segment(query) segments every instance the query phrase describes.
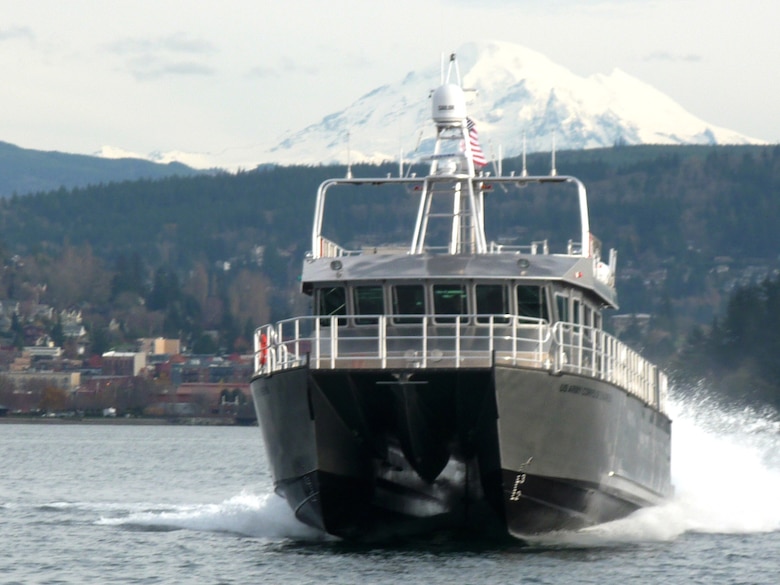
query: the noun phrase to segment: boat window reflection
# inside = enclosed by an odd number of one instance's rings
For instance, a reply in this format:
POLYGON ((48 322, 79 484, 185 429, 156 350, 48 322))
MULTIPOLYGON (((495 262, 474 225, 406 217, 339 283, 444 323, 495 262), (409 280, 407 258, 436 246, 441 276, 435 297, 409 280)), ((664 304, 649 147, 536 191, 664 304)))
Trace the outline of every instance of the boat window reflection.
MULTIPOLYGON (((393 314, 406 316, 411 315, 425 315, 425 302, 424 287, 421 285, 397 285, 393 287, 393 314)), ((421 323, 423 319, 414 317, 395 317, 394 322, 398 324, 421 323)))
MULTIPOLYGON (((323 316, 346 315, 346 292, 344 287, 331 287, 318 290, 318 314, 323 316)), ((330 325, 330 320, 326 319, 321 319, 321 325, 326 326, 330 325)), ((344 324, 344 320, 338 319, 338 325, 344 324)))
POLYGON ((569 310, 568 297, 563 294, 556 293, 555 298, 557 310, 558 314, 557 317, 559 321, 568 322, 569 320, 569 310))
MULTIPOLYGON (((465 285, 459 284, 434 284, 433 289, 434 313, 437 315, 462 315, 468 313, 467 306, 467 294, 465 285)), ((442 323, 451 323, 455 322, 455 317, 437 317, 436 321, 442 323)))
POLYGON ((354 289, 354 297, 355 315, 369 315, 373 317, 355 317, 355 323, 359 325, 378 324, 378 315, 384 314, 383 289, 381 285, 367 285, 365 286, 356 286, 354 289))
POLYGON ((476 284, 475 289, 476 313, 478 314, 477 323, 489 323, 491 318, 487 315, 497 315, 493 320, 494 323, 509 323, 509 318, 505 316, 509 313, 509 307, 507 291, 507 287, 500 284, 476 284))
POLYGON ((549 313, 545 297, 545 289, 539 286, 527 285, 518 285, 516 290, 517 298, 518 315, 521 317, 527 317, 549 321, 549 313))

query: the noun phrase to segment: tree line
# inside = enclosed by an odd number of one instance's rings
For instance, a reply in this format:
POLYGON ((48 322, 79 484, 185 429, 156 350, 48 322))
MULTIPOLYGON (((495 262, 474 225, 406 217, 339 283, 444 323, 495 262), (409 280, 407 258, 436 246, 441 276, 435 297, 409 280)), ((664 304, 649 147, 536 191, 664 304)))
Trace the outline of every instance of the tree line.
POLYGON ((182 340, 190 351, 204 354, 245 352, 251 349, 253 330, 270 318, 270 285, 267 276, 258 267, 246 266, 224 271, 197 261, 189 270, 180 271, 169 265, 150 267, 138 253, 120 253, 113 265, 94 254, 89 245, 65 245, 58 255, 5 256, 3 272, 0 276, 0 301, 7 305, 12 301, 19 309, 10 316, 10 327, 5 333, 7 345, 19 347, 33 342, 29 334, 30 327, 36 336, 45 333, 72 358, 77 354, 76 340, 64 336, 61 312, 65 309, 79 312, 89 335, 89 354, 101 354, 107 350, 133 347, 136 338, 160 336, 182 340), (54 310, 41 312, 42 304, 54 310))
POLYGON ((686 343, 674 360, 674 377, 683 388, 703 387, 714 391, 727 400, 739 403, 758 403, 769 404, 780 410, 780 301, 780 276, 758 284, 742 286, 735 290, 729 299, 724 313, 716 318, 709 327, 696 326, 689 334, 686 343))

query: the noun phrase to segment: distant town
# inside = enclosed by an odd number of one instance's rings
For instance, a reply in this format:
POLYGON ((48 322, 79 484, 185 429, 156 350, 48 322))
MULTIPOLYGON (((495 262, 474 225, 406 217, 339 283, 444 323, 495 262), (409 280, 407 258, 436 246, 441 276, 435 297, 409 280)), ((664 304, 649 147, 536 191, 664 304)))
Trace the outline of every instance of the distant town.
MULTIPOLYGON (((160 338, 138 339, 133 351, 109 351, 100 355, 84 356, 89 340, 78 311, 64 311, 59 314, 69 352, 55 345, 47 334, 32 325, 24 327, 25 345, 21 349, 7 346, 0 348, 0 417, 6 420, 39 418, 76 420, 93 419, 154 419, 172 422, 198 422, 204 424, 254 424, 255 417, 248 385, 254 365, 252 355, 195 355, 183 350, 180 340, 160 338), (76 354, 77 358, 67 358, 65 353, 76 354)), ((0 310, 0 328, 16 308, 4 301, 0 310)), ((51 307, 39 306, 38 311, 52 312, 51 307)))

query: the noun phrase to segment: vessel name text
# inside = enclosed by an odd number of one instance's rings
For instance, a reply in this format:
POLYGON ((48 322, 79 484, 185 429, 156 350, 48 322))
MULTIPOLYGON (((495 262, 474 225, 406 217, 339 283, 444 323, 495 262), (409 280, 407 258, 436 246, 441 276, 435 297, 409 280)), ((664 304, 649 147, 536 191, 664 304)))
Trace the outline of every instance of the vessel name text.
POLYGON ((595 398, 607 402, 611 402, 612 396, 606 392, 585 386, 582 386, 570 384, 561 384, 559 390, 561 392, 581 395, 583 396, 595 398))

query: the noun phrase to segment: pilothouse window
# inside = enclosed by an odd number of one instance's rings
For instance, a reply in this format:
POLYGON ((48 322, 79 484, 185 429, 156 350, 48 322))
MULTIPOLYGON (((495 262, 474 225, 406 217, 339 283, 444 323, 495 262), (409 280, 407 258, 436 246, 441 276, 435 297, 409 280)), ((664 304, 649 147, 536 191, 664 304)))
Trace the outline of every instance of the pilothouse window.
POLYGON ((556 294, 555 297, 558 314, 558 320, 564 322, 569 322, 569 308, 568 297, 561 294, 556 294))
POLYGON ((506 323, 510 320, 506 316, 509 312, 509 307, 507 289, 504 285, 494 284, 476 284, 475 289, 476 311, 478 315, 477 320, 478 323, 489 323, 490 319, 489 315, 497 315, 493 319, 493 323, 506 323))
MULTIPOLYGON (((425 302, 424 287, 421 285, 395 285, 392 290, 392 294, 393 314, 405 316, 412 315, 425 315, 425 302)), ((421 318, 413 317, 396 317, 393 322, 401 324, 416 323, 421 323, 421 318)))
POLYGON ((518 315, 521 317, 527 317, 537 319, 541 319, 549 321, 549 313, 546 301, 545 289, 539 286, 527 285, 517 285, 517 297, 518 315))
MULTIPOLYGON (((445 315, 449 316, 467 314, 467 292, 464 285, 454 284, 437 284, 433 286, 433 293, 434 311, 436 315, 445 315)), ((454 317, 445 318, 437 317, 436 322, 455 322, 454 317)))
MULTIPOLYGON (((321 288, 318 293, 318 314, 322 316, 346 315, 346 292, 344 287, 321 288)), ((321 324, 326 326, 330 324, 330 320, 322 319, 321 324)), ((343 320, 339 319, 339 324, 343 324, 343 320)))
POLYGON ((368 285, 364 286, 356 286, 354 290, 355 319, 355 323, 359 325, 371 324, 375 324, 379 321, 376 316, 384 314, 383 290, 382 286, 376 285, 368 285), (374 317, 358 317, 358 315, 369 315, 374 317))

